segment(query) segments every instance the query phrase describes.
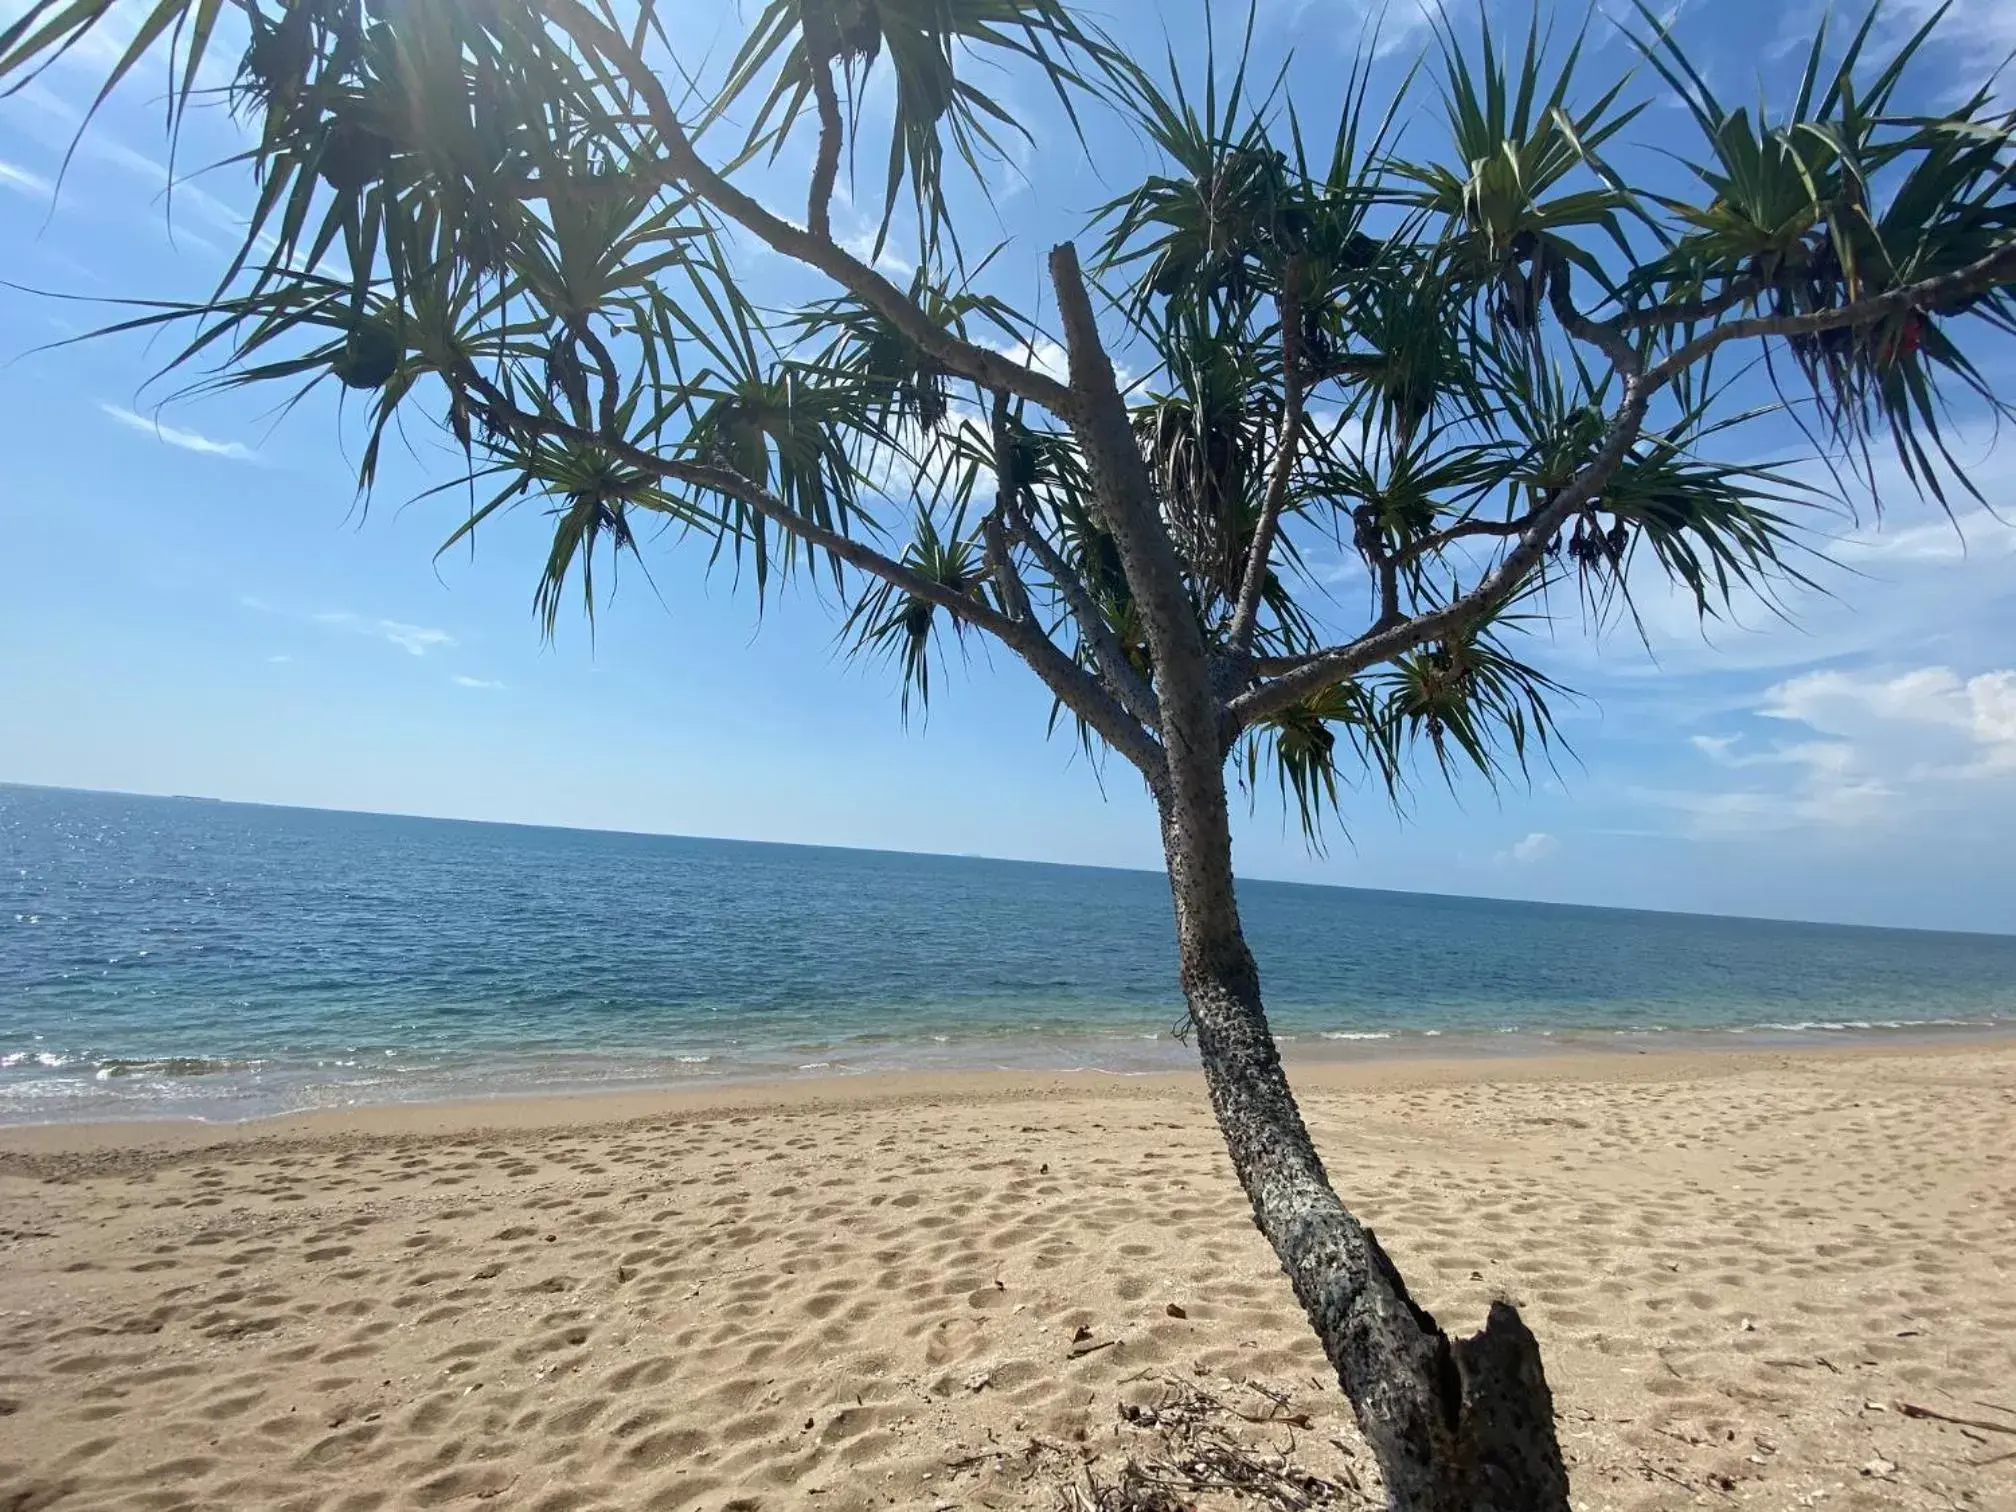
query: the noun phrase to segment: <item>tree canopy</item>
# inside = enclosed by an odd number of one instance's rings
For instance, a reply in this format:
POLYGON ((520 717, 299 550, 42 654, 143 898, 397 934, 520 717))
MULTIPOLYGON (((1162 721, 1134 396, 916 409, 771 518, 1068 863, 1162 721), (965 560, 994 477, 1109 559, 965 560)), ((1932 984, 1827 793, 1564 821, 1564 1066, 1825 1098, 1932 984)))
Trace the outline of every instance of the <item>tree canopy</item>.
MULTIPOLYGON (((169 132, 218 103, 241 123, 257 199, 240 248, 207 296, 138 305, 110 328, 179 331, 170 368, 201 384, 345 392, 368 416, 358 482, 370 491, 395 426, 442 426, 468 465, 437 491, 467 506, 452 542, 521 503, 548 507, 555 525, 534 601, 548 631, 575 590, 592 613, 612 553, 648 551, 654 519, 766 592, 794 574, 818 573, 846 598, 850 643, 894 660, 909 698, 927 696, 948 641, 992 635, 1030 665, 1077 734, 1159 780, 1165 689, 1149 626, 1158 560, 1201 636, 1223 749, 1251 782, 1275 780, 1311 831, 1361 769, 1398 788, 1415 752, 1494 772, 1551 739, 1550 681, 1521 632, 1571 599, 1592 614, 1628 614, 1631 583, 1663 574, 1710 614, 1802 571, 1796 511, 1826 495, 1803 470, 1758 459, 1737 436, 1761 408, 1790 412, 1848 475, 1884 448, 1929 496, 1971 488, 1941 429, 1954 396, 1999 408, 1968 348, 2011 327, 2011 119, 1985 88, 1928 116, 1906 83, 1939 14, 1883 52, 1875 16, 1814 38, 1791 98, 1763 106, 1725 103, 1658 15, 1629 17, 1632 68, 1593 78, 1582 36, 1447 26, 1397 94, 1376 99, 1363 62, 1315 117, 1237 47, 1186 79, 1173 60, 1131 58, 1064 0, 770 0, 730 56, 695 56, 653 0, 152 0, 107 75, 99 101, 142 65, 167 61, 169 132), (1013 308, 994 274, 1028 249, 977 243, 952 210, 951 183, 985 175, 1023 128, 988 89, 997 65, 1041 81, 1076 129, 1096 115, 1127 123, 1161 167, 1087 212, 1086 247, 1052 253, 1056 309, 1013 308), (826 289, 789 309, 752 300, 745 267, 774 252, 822 278, 826 289), (811 152, 803 213, 782 214, 743 183, 761 165, 811 152), (1688 129, 1663 172, 1627 148, 1653 98, 1688 129), (831 231, 842 176, 875 205, 873 245, 845 246, 831 231), (1363 587, 1334 593, 1307 564, 1316 548, 1356 559, 1363 587), (919 250, 914 274, 893 276, 881 254, 894 226, 919 250), (886 131, 871 130, 861 106, 873 80, 893 91, 886 131), (236 54, 230 86, 208 87, 223 49, 236 54), (1132 533, 1118 516, 1138 504, 1155 528, 1132 533)), ((0 78, 18 85, 104 22, 113 0, 40 0, 0 35, 0 78)))

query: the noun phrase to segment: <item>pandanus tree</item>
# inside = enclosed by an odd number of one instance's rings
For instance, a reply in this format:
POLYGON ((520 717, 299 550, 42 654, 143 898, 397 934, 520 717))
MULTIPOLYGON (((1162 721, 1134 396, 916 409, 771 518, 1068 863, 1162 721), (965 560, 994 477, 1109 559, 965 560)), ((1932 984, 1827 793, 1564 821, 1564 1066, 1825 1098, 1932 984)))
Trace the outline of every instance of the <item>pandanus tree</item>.
MULTIPOLYGON (((1580 43, 1443 31, 1414 89, 1375 109, 1363 67, 1324 108, 1339 123, 1313 151, 1283 87, 1250 84, 1245 51, 1201 80, 1137 62, 1062 0, 770 0, 730 60, 691 56, 655 0, 142 0, 105 90, 151 56, 169 60, 168 128, 178 131, 227 44, 253 207, 242 246, 208 297, 136 307, 108 330, 181 330, 170 367, 217 386, 332 387, 366 406, 365 489, 394 423, 438 423, 468 464, 436 494, 468 503, 456 539, 521 502, 543 501, 556 522, 535 603, 547 626, 599 562, 658 542, 719 555, 758 590, 814 572, 852 603, 844 634, 924 694, 947 641, 991 637, 1028 667, 1084 744, 1133 769, 1160 819, 1187 1014, 1216 1116, 1253 1212, 1347 1393, 1397 1509, 1566 1508, 1568 1486, 1537 1342, 1507 1302, 1471 1337, 1446 1334, 1340 1197, 1305 1128, 1268 1024, 1236 897, 1227 781, 1273 782, 1312 830, 1359 777, 1397 788, 1415 767, 1515 769, 1552 737, 1549 678, 1520 653, 1535 620, 1629 606, 1633 584, 1673 582, 1706 614, 1800 570, 1792 510, 1817 496, 1812 473, 1743 460, 1730 432, 1763 407, 1799 418, 1847 481, 1883 445, 1925 494, 1968 485, 1941 440, 1948 399, 1994 400, 1964 345, 2010 328, 2016 252, 2010 120, 1985 92, 1926 114, 1905 85, 1926 29, 1879 58, 1873 17, 1831 46, 1823 32, 1786 100, 1769 112, 1724 104, 1650 11, 1628 24, 1630 74, 1591 89, 1580 43), (1018 311, 997 294, 1014 244, 982 254, 948 187, 980 180, 1018 127, 979 65, 1018 68, 1053 91, 1082 145, 1092 112, 1121 117, 1161 161, 1145 181, 1090 210, 1087 244, 1048 248, 1043 307, 1018 311), (793 263, 818 294, 792 309, 758 305, 740 273, 756 255, 793 263), (842 169, 866 179, 881 217, 866 246, 833 230, 842 169), (1645 99, 1664 96, 1663 159, 1634 182, 1619 171, 1645 99), (751 184, 808 162, 801 213, 782 213, 751 184), (891 278, 879 253, 899 220, 917 271, 891 278), (1362 569, 1349 593, 1305 558, 1362 569), (871 76, 893 104, 862 109, 871 76)), ((27 80, 102 23, 115 0, 40 0, 0 35, 0 81, 27 80)))

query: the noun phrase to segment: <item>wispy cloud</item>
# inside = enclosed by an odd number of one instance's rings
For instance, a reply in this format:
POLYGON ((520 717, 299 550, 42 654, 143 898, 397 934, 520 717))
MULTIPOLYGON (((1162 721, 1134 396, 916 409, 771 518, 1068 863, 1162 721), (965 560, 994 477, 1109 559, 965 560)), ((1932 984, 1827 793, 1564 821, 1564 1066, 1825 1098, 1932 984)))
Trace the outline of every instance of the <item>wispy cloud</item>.
POLYGON ((1939 13, 1940 24, 1933 31, 1931 42, 1942 49, 1955 72, 1946 96, 1950 103, 1963 99, 1980 87, 1989 87, 1996 103, 2007 106, 2009 85, 2007 61, 2016 47, 2016 12, 2003 0, 1894 0, 1882 8, 1880 34, 1892 49, 1939 13))
POLYGON ((152 417, 142 415, 124 407, 101 402, 99 407, 103 413, 124 426, 149 435, 169 445, 202 455, 213 456, 235 461, 256 461, 258 454, 254 449, 239 441, 219 441, 195 431, 169 426, 152 417))
POLYGON ((37 198, 49 198, 53 192, 53 186, 49 180, 5 160, 0 160, 0 188, 5 188, 37 198))
MULTIPOLYGON (((94 85, 123 57, 153 8, 148 0, 113 0, 89 29, 56 57, 56 65, 84 74, 94 85)), ((214 93, 230 85, 234 71, 232 60, 242 52, 243 30, 229 12, 217 18, 219 24, 196 77, 200 89, 214 93)), ((134 72, 140 76, 167 61, 172 47, 178 60, 186 40, 179 28, 159 37, 143 65, 134 72)), ((18 20, 35 9, 30 0, 0 0, 0 27, 18 20)))
POLYGON ((385 618, 371 618, 347 611, 331 611, 311 615, 314 623, 340 631, 377 637, 416 657, 423 657, 431 651, 455 646, 459 643, 452 634, 442 629, 417 625, 385 618))
MULTIPOLYGON (((389 618, 369 616, 346 610, 310 612, 275 604, 254 595, 242 595, 239 600, 241 606, 252 611, 315 626, 334 632, 379 640, 417 658, 438 650, 453 648, 460 644, 456 636, 446 630, 389 618)), ((280 656, 268 660, 285 661, 288 657, 280 656)), ((482 686, 481 682, 469 682, 473 686, 482 686)))
POLYGON ((861 261, 869 263, 889 277, 906 281, 915 273, 917 264, 896 245, 886 243, 878 250, 879 217, 873 206, 856 205, 847 180, 843 179, 834 186, 832 209, 838 228, 837 239, 840 245, 861 261))
MULTIPOLYGON (((1634 576, 1633 605, 1636 616, 1593 638, 1564 624, 1558 654, 1573 680, 1595 676, 1662 681, 1703 673, 1759 673, 1783 676, 1853 658, 1893 658, 1930 664, 1963 654, 1957 644, 2016 618, 2016 527, 1979 507, 1906 525, 1878 521, 1820 544, 1831 562, 1797 564, 1818 582, 1821 592, 1787 587, 1783 615, 1752 598, 1741 598, 1729 614, 1703 622, 1689 595, 1646 570, 1634 576), (1650 650, 1637 638, 1642 628, 1650 650)), ((1977 473, 1975 480, 1991 498, 2002 497, 2014 480, 2004 463, 1977 473)))
POLYGON ((482 690, 503 690, 507 685, 500 681, 457 674, 452 679, 454 684, 464 688, 482 690))
MULTIPOLYGON (((40 82, 25 89, 16 98, 31 109, 12 118, 28 136, 54 150, 77 154, 73 169, 84 163, 99 164, 146 182, 154 191, 143 203, 121 194, 120 198, 156 220, 165 213, 173 242, 216 252, 224 250, 218 241, 191 228, 194 223, 238 242, 249 228, 249 219, 241 209, 194 181, 187 172, 174 171, 165 161, 120 139, 100 120, 85 128, 85 111, 40 82)), ((263 232, 258 245, 267 251, 277 244, 263 232)), ((0 0, 0 23, 4 23, 7 0, 0 0)))

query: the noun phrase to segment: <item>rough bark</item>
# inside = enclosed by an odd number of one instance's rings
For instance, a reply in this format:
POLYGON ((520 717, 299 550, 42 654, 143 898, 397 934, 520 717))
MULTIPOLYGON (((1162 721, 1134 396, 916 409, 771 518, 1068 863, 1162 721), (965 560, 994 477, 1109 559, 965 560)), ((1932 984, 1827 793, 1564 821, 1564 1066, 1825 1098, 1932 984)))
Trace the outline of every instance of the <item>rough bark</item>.
POLYGON ((1257 966, 1244 941, 1233 891, 1223 777, 1215 804, 1170 803, 1163 814, 1165 850, 1176 905, 1182 982, 1215 1115, 1258 1226, 1276 1252, 1378 1459, 1394 1512, 1567 1512, 1568 1486, 1537 1342, 1510 1303, 1495 1303, 1480 1334, 1452 1340, 1414 1300, 1371 1230, 1356 1220, 1337 1197, 1300 1115, 1262 1007, 1257 966))

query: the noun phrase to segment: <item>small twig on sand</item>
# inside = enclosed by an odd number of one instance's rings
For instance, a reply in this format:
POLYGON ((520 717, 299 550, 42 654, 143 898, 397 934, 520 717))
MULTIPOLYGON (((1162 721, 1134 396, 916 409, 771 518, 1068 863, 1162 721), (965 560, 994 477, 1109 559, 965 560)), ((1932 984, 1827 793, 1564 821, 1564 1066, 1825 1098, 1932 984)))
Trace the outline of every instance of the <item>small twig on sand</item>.
POLYGON ((1989 1421, 1948 1415, 1920 1405, 1901 1401, 1896 1404, 1898 1410, 1907 1417, 1930 1420, 2004 1434, 2016 1435, 2016 1426, 1989 1421))

